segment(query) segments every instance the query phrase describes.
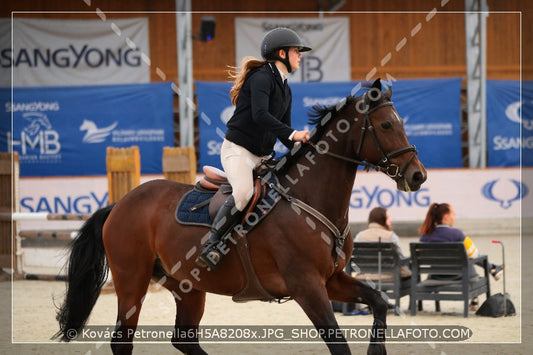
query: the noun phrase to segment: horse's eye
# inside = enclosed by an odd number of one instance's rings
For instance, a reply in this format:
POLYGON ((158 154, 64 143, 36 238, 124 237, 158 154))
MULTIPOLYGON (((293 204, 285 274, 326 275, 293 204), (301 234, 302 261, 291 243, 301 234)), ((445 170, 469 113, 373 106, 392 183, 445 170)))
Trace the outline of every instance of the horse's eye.
POLYGON ((389 122, 385 122, 381 124, 382 128, 385 129, 390 129, 392 126, 393 125, 389 122))

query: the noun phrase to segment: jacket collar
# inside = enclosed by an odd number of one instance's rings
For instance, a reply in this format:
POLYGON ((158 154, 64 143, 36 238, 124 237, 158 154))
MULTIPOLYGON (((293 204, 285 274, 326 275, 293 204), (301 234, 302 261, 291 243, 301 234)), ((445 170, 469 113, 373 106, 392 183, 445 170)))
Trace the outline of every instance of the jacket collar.
POLYGON ((270 69, 274 76, 278 84, 283 88, 283 80, 281 74, 281 73, 274 63, 273 62, 269 62, 268 64, 270 68, 270 69))

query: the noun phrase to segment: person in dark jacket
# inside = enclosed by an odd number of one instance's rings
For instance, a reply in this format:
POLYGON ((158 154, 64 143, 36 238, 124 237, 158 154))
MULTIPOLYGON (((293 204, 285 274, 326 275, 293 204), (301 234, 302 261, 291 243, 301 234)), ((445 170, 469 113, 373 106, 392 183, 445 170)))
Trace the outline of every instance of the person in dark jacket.
POLYGON ((261 54, 264 60, 247 57, 231 76, 234 78, 234 84, 230 92, 231 101, 236 107, 232 117, 227 123, 227 130, 221 149, 221 162, 233 190, 215 217, 212 226, 209 239, 196 261, 199 266, 217 269, 224 254, 217 247, 223 236, 235 226, 242 217, 243 211, 253 195, 253 169, 261 164, 261 160, 270 158, 277 138, 290 149, 297 142, 306 142, 311 138, 308 130, 297 131, 291 128, 291 114, 292 94, 287 82, 287 74, 299 68, 302 52, 311 50, 293 30, 281 27, 270 31, 264 37, 261 44, 261 54))
MULTIPOLYGON (((427 212, 426 217, 422 225, 419 229, 420 237, 420 242, 461 242, 465 245, 465 249, 469 258, 474 258, 478 256, 479 252, 471 239, 464 234, 462 230, 453 227, 456 219, 455 210, 449 203, 432 203, 427 212)), ((494 277, 495 280, 499 280, 503 271, 503 266, 489 263, 490 274, 494 277)), ((478 310, 478 299, 476 296, 471 302, 470 306, 471 310, 478 310)), ((432 275, 432 278, 443 279, 450 279, 449 275, 432 275)), ((477 274, 473 266, 471 266, 470 274, 476 278, 477 274)))

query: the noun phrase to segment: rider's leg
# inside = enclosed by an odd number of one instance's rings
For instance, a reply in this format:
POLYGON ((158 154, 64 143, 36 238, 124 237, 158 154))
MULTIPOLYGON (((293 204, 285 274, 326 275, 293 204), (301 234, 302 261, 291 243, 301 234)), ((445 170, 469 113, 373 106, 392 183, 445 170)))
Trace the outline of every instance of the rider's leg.
POLYGON ((244 148, 231 142, 224 140, 221 151, 221 161, 233 190, 231 196, 227 199, 222 207, 218 212, 213 223, 209 240, 196 260, 199 266, 208 266, 216 270, 223 254, 216 247, 223 236, 238 223, 240 217, 242 217, 242 212, 251 198, 253 193, 253 169, 260 163, 261 158, 257 157, 244 148))
POLYGON ((205 267, 209 266, 213 269, 217 269, 223 254, 217 247, 223 236, 229 232, 234 226, 238 224, 243 213, 235 207, 235 203, 233 195, 230 195, 226 200, 216 215, 213 222, 209 239, 195 262, 199 265, 205 267))

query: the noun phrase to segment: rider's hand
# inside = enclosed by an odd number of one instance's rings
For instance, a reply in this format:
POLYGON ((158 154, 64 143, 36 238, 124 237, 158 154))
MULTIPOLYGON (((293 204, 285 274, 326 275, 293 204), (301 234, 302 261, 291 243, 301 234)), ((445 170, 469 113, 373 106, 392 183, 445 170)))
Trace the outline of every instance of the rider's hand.
POLYGON ((310 139, 310 134, 308 130, 303 130, 301 131, 296 131, 293 137, 293 140, 296 141, 301 141, 305 143, 306 142, 310 139))

